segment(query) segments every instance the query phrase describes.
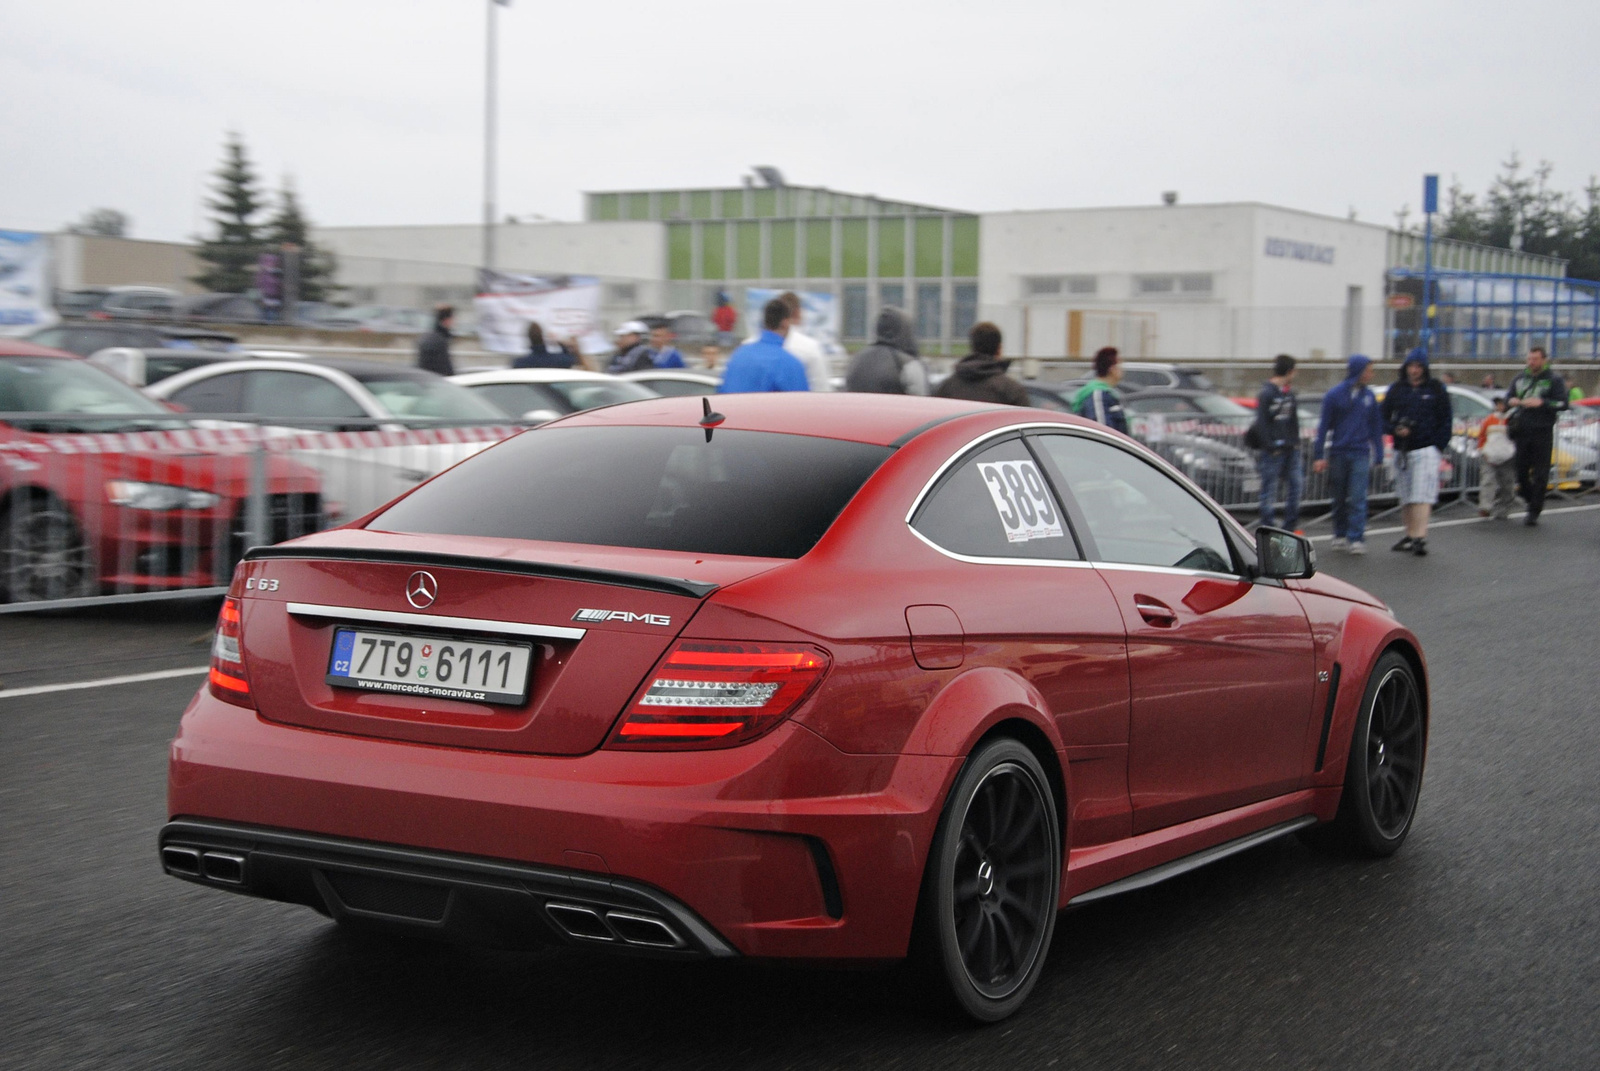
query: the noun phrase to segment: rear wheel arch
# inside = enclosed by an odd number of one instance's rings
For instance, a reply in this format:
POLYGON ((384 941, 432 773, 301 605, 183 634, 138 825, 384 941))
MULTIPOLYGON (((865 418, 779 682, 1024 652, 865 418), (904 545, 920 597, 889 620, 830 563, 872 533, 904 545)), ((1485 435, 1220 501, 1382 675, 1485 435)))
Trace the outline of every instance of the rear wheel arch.
POLYGON ((1012 716, 993 725, 970 747, 968 754, 974 753, 992 739, 1004 737, 1016 740, 1031 751, 1042 767, 1048 779, 1057 817, 1064 860, 1068 843, 1068 811, 1067 802, 1069 798, 1066 770, 1050 738, 1034 723, 1023 718, 1012 716))

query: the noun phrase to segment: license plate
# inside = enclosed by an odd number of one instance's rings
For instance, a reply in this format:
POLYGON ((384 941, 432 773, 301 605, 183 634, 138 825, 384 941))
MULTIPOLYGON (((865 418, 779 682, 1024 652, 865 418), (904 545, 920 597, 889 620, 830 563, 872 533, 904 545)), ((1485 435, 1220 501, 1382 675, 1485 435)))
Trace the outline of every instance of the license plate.
POLYGON ((511 644, 433 635, 339 628, 335 635, 326 681, 331 685, 387 693, 449 698, 473 702, 520 705, 527 699, 532 652, 531 644, 511 644))

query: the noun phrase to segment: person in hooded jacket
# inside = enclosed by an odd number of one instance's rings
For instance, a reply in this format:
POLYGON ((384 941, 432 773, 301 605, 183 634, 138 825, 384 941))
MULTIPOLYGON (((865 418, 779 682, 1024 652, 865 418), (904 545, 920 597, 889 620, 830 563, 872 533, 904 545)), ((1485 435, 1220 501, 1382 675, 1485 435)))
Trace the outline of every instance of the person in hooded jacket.
POLYGON ((1316 437, 1313 444, 1314 472, 1328 473, 1329 489, 1333 504, 1332 513, 1333 538, 1330 547, 1363 555, 1370 468, 1384 458, 1383 425, 1381 410, 1369 385, 1373 374, 1371 359, 1358 353, 1348 360, 1346 378, 1324 395, 1316 437))
POLYGON ((1030 405, 1026 391, 1019 382, 1007 375, 1010 361, 1001 357, 1002 334, 999 328, 991 322, 980 322, 970 330, 969 339, 973 352, 958 361, 949 377, 942 382, 935 394, 939 397, 1022 406, 1030 405))
POLYGON ((1389 387, 1382 404, 1383 421, 1394 442, 1397 491, 1402 508, 1405 534, 1391 549, 1420 556, 1427 555, 1426 536, 1430 512, 1438 497, 1441 456, 1451 439, 1453 419, 1447 386, 1431 374, 1425 350, 1419 347, 1409 352, 1395 383, 1389 387))
POLYGON ((927 369, 919 355, 915 335, 910 318, 899 308, 887 306, 880 312, 876 326, 874 343, 852 357, 846 372, 845 391, 856 392, 917 395, 926 397, 930 392, 927 369))

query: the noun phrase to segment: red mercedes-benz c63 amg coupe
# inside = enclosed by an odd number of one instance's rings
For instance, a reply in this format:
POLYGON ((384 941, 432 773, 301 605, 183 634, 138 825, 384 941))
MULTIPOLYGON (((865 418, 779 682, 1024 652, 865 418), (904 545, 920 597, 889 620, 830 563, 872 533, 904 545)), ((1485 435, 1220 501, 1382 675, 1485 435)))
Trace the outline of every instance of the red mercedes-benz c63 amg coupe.
POLYGON ((1413 822, 1430 714, 1421 646, 1376 598, 1315 571, 1310 544, 1286 531, 1247 532, 1165 462, 1130 439, 1063 414, 922 398, 786 394, 677 398, 642 401, 570 416, 486 449, 355 524, 250 553, 221 609, 209 680, 186 711, 170 754, 169 816, 158 846, 167 873, 221 889, 307 905, 346 925, 399 928, 477 942, 557 941, 674 957, 777 957, 865 963, 911 957, 962 1012, 984 1021, 1011 1014, 1038 980, 1060 908, 1145 885, 1295 830, 1378 856, 1398 849, 1413 822))

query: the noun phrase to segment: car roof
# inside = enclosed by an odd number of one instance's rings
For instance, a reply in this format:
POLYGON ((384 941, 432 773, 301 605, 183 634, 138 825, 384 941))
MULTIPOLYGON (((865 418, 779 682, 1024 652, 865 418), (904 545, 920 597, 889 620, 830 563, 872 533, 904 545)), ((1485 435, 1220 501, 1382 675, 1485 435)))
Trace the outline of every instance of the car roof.
POLYGON ((700 383, 720 383, 722 377, 709 372, 687 369, 647 369, 618 374, 615 378, 633 381, 651 379, 666 379, 700 383))
POLYGON ((1172 397, 1188 399, 1200 397, 1218 396, 1216 391, 1191 388, 1169 387, 1155 387, 1133 392, 1139 399, 1157 399, 1163 397, 1172 397))
POLYGON ((699 426, 706 401, 726 419, 715 427, 730 430, 749 430, 830 438, 885 446, 900 445, 921 432, 950 421, 985 415, 1002 418, 1009 416, 1020 422, 1041 422, 1074 425, 1090 423, 1062 413, 1041 409, 916 396, 836 392, 778 392, 661 398, 586 410, 544 425, 550 429, 589 426, 699 426))
POLYGON ((460 373, 450 378, 452 382, 467 386, 480 384, 588 381, 612 381, 621 377, 579 369, 533 368, 497 368, 475 370, 460 373))
POLYGON ((0 356, 24 356, 45 357, 81 360, 78 355, 55 348, 44 346, 14 338, 0 338, 0 356))

